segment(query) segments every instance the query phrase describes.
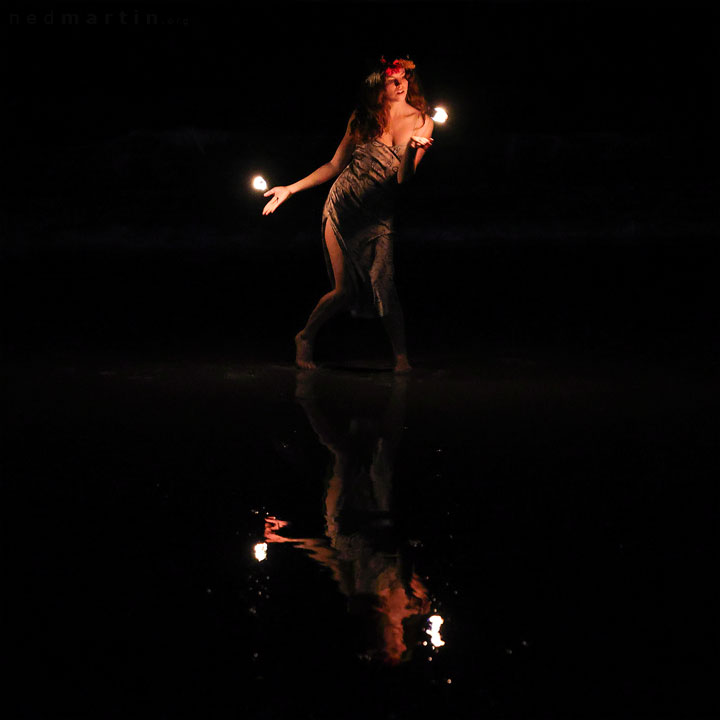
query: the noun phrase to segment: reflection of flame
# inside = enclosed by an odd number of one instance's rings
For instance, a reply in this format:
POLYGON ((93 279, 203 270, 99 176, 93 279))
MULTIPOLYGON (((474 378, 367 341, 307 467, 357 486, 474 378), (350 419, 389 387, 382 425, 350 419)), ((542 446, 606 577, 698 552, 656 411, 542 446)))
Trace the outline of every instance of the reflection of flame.
MULTIPOLYGON (((400 663, 407 648, 405 636, 404 621, 430 611, 430 602, 426 589, 417 574, 413 571, 408 592, 401 580, 399 568, 391 563, 375 580, 374 594, 378 600, 377 611, 380 617, 385 660, 391 664, 400 663)), ((344 594, 350 594, 351 590, 347 588, 347 576, 341 570, 338 552, 326 538, 290 538, 282 535, 277 532, 289 526, 289 522, 268 515, 265 519, 265 547, 269 543, 288 543, 307 552, 312 558, 328 568, 344 594)), ((437 634, 431 638, 434 646, 438 647, 444 643, 437 634)))
POLYGON ((255 190, 263 191, 267 190, 267 183, 262 176, 257 176, 253 178, 252 185, 255 190))
POLYGON ((433 615, 428 620, 430 627, 426 629, 426 632, 430 637, 433 647, 440 647, 445 644, 440 635, 440 627, 444 621, 442 617, 438 615, 433 615))
POLYGON ((432 118, 434 122, 444 123, 448 118, 448 113, 444 108, 440 107, 434 108, 435 112, 432 118))
POLYGON ((259 543, 254 546, 254 554, 256 559, 260 562, 266 559, 267 555, 267 543, 259 543))

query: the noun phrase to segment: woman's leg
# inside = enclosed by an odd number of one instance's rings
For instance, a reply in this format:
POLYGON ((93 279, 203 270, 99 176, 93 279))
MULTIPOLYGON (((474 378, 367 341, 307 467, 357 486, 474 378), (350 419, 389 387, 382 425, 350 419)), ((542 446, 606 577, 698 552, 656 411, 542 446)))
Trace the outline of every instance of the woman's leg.
POLYGON ((329 253, 335 281, 335 288, 324 295, 320 299, 310 315, 304 328, 295 336, 296 348, 296 364, 301 368, 311 369, 317 367, 312 360, 313 348, 316 336, 322 325, 329 319, 348 307, 351 299, 351 294, 346 282, 345 273, 344 258, 330 223, 326 221, 325 232, 325 242, 329 253))
POLYGON ((390 340, 395 358, 395 363, 394 372, 399 373, 409 372, 412 369, 408 361, 406 345, 404 315, 397 293, 393 290, 389 313, 382 317, 383 324, 390 340))

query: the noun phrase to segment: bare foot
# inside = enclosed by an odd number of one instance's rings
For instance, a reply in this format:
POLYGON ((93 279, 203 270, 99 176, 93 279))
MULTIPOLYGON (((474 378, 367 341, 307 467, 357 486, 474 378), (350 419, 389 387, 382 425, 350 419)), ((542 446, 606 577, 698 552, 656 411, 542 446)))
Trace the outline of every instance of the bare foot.
POLYGON ((302 403, 312 401, 316 399, 316 392, 315 388, 317 377, 317 373, 303 369, 299 369, 296 374, 296 382, 295 397, 298 402, 302 403))
POLYGON ((409 363, 406 355, 399 355, 396 359, 394 370, 394 374, 403 374, 408 373, 412 370, 412 366, 409 363))
POLYGON ((311 342, 299 332, 295 337, 296 351, 296 363, 298 367, 305 369, 316 369, 317 365, 312 360, 312 354, 313 350, 311 342))

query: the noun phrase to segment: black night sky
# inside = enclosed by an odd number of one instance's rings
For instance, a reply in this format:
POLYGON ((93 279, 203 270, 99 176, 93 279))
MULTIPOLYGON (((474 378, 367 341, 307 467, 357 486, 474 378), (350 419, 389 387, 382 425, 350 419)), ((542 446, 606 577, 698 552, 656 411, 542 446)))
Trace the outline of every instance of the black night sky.
POLYGON ((708 548, 716 499, 708 480, 716 475, 718 331, 717 10, 711 2, 492 0, 485 2, 93 2, 11 2, 5 31, 9 71, 2 250, 6 293, 4 348, 7 388, 5 475, 12 515, 12 627, 19 632, 13 664, 27 685, 19 717, 191 717, 404 718, 708 717, 715 711, 708 548), (295 370, 293 337, 329 284, 321 248, 320 217, 329 184, 299 193, 268 218, 250 179, 260 173, 273 185, 289 185, 329 160, 341 139, 361 80, 378 56, 412 56, 430 106, 446 106, 450 116, 399 203, 395 263, 414 372, 400 389, 389 370, 390 349, 379 322, 336 317, 319 336, 315 352, 322 369, 307 379, 295 370), (423 576, 446 621, 448 643, 429 664, 415 659, 389 671, 361 661, 360 607, 369 597, 345 599, 299 549, 279 545, 262 579, 246 545, 263 534, 262 514, 291 520, 289 535, 323 537, 322 472, 347 437, 395 437, 389 426, 404 433, 395 457, 391 510, 356 510, 353 528, 374 547, 393 548, 423 576), (394 533, 380 536, 378 516, 394 533), (253 600, 258 586, 272 601, 253 600))
POLYGON ((251 305, 253 322, 265 311, 275 330, 262 334, 272 343, 299 323, 326 281, 320 251, 319 214, 328 187, 312 188, 272 218, 261 218, 262 199, 248 185, 258 171, 273 184, 290 184, 330 159, 339 141, 369 61, 383 53, 414 56, 429 102, 448 106, 452 120, 435 131, 436 145, 402 206, 396 280, 410 304, 415 302, 416 342, 448 342, 465 349, 483 326, 483 343, 590 344, 596 349, 632 343, 666 349, 709 344, 710 255, 716 231, 712 53, 716 24, 706 4, 594 2, 298 3, 271 5, 172 2, 132 6, 109 3, 48 6, 46 14, 23 7, 9 28, 12 66, 11 129, 6 136, 9 177, 7 257, 16 268, 19 331, 35 322, 32 341, 57 328, 53 346, 71 336, 103 347, 131 324, 140 346, 147 342, 142 321, 160 312, 167 339, 186 347, 194 331, 223 346, 237 307, 251 305), (75 26, 62 23, 68 8, 77 10, 75 26), (429 332, 451 332, 456 335, 428 340, 429 332))

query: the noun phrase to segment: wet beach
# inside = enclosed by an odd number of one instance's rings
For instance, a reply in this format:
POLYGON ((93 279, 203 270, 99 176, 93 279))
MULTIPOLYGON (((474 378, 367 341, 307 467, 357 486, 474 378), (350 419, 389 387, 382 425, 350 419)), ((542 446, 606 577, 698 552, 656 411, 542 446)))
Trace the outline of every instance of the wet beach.
POLYGON ((9 178, 2 221, 4 407, 2 468, 5 520, 6 717, 21 719, 227 718, 253 720, 657 718, 696 720, 718 716, 716 553, 719 343, 716 295, 720 229, 711 53, 716 45, 709 3, 487 2, 343 4, 302 2, 272 7, 190 1, 157 4, 157 24, 137 11, 71 27, 19 10, 9 32, 13 82, 4 160, 9 178), (379 319, 333 318, 317 336, 315 372, 294 367, 294 338, 328 284, 319 223, 328 185, 308 189, 267 218, 250 178, 261 173, 271 185, 294 182, 333 157, 367 61, 383 54, 399 23, 430 102, 448 107, 449 118, 398 204, 394 276, 406 318, 410 375, 393 375, 390 346, 379 319))
MULTIPOLYGON (((94 293, 107 324, 91 325, 101 311, 67 299, 26 314, 6 357, 7 406, 5 480, 11 547, 10 618, 18 638, 15 668, 32 680, 20 717, 338 717, 467 717, 530 717, 707 716, 712 706, 712 539, 716 497, 710 480, 717 465, 717 362, 705 336, 659 333, 629 337, 594 318, 622 315, 633 328, 642 318, 621 308, 574 307, 585 323, 574 335, 540 343, 533 331, 532 282, 537 264, 503 314, 526 319, 510 333, 490 324, 462 345, 449 323, 453 314, 418 317, 410 294, 407 307, 409 335, 413 373, 395 377, 380 322, 339 318, 318 341, 319 371, 299 371, 291 362, 292 321, 280 322, 288 307, 266 305, 241 340, 231 321, 241 313, 221 294, 228 265, 212 266, 212 312, 171 312, 163 324, 142 308, 162 309, 165 297, 180 295, 137 272, 133 295, 117 305, 103 299, 124 297, 113 286, 101 295, 95 272, 58 274, 57 289, 71 285, 79 298, 94 293), (401 605, 414 611, 399 620, 381 608, 389 586, 403 592, 401 605), (437 648, 427 631, 433 614, 443 619, 437 648), (259 561, 254 548, 265 541, 266 557, 259 561), (267 522, 288 523, 270 533, 267 522)), ((51 278, 27 273, 23 282, 52 290, 51 278)))

